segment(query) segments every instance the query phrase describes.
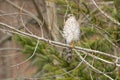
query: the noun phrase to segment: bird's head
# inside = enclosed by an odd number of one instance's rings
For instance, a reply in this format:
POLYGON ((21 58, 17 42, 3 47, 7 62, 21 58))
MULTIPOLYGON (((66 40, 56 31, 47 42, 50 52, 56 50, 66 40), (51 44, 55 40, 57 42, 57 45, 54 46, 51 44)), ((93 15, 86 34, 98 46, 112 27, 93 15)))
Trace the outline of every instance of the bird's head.
POLYGON ((71 16, 75 16, 72 14, 68 14, 67 17, 68 18, 73 17, 71 16))
POLYGON ((70 18, 73 17, 71 18, 75 17, 74 14, 68 14, 65 19, 65 21, 70 18))

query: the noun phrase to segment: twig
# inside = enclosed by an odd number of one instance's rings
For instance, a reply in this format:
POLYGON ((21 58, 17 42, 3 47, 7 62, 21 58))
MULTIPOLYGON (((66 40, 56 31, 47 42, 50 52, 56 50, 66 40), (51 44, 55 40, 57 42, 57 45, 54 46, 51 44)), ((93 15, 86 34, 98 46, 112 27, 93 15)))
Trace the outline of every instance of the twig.
POLYGON ((65 18, 67 17, 69 6, 69 4, 67 4, 68 3, 67 0, 65 0, 66 2, 67 6, 66 13, 65 11, 64 18, 64 24, 65 22, 65 18))
MULTIPOLYGON (((109 1, 103 2, 105 1, 101 2, 96 2, 97 4, 104 5, 113 5, 114 3, 113 1, 109 1)), ((93 3, 92 2, 88 2, 85 4, 93 5, 93 3)))
MULTIPOLYGON (((33 34, 26 26, 24 23, 22 15, 20 14, 20 18, 21 21, 24 28, 31 34, 33 34)), ((22 12, 22 10, 24 6, 24 3, 23 6, 21 8, 20 12, 21 14, 22 12)))
POLYGON ((15 67, 23 64, 30 60, 35 54, 39 43, 39 40, 38 40, 33 53, 30 57, 20 63, 10 66, 11 67, 15 67))
MULTIPOLYGON (((21 10, 26 13, 28 14, 37 21, 39 25, 43 23, 39 20, 41 19, 38 19, 35 15, 28 11, 24 9, 21 10)), ((7 0, 5 1, 12 5, 18 9, 21 9, 20 7, 9 0, 7 0)))
MULTIPOLYGON (((18 51, 24 51, 22 49, 18 48, 0 48, 0 51, 6 51, 10 50, 11 52, 11 50, 18 51)), ((11 54, 7 55, 0 55, 0 57, 8 57, 17 55, 19 54, 11 54)))
POLYGON ((92 54, 88 53, 84 51, 80 51, 84 53, 84 54, 88 54, 87 55, 94 58, 95 59, 99 60, 108 64, 110 64, 114 65, 116 63, 108 61, 104 59, 98 57, 92 54))
POLYGON ((21 50, 23 49, 17 48, 0 48, 0 51, 12 50, 22 51, 21 50))
MULTIPOLYGON (((62 76, 66 74, 68 74, 73 77, 75 78, 73 74, 72 76, 70 73, 71 72, 80 67, 80 66, 83 62, 83 60, 81 61, 80 61, 78 65, 73 69, 69 71, 67 71, 64 69, 63 68, 64 73, 56 75, 51 76, 46 76, 48 77, 53 77, 62 76)), ((84 59, 87 57, 87 53, 84 57, 84 59)), ((43 75, 43 76, 40 77, 47 77, 45 76, 47 75, 43 75)))
MULTIPOLYGON (((45 38, 39 37, 35 35, 32 35, 28 33, 20 31, 21 30, 18 30, 11 26, 4 23, 0 22, 0 25, 4 26, 14 31, 16 31, 11 33, 16 33, 17 34, 31 37, 39 40, 44 41, 48 43, 52 44, 63 47, 70 47, 70 45, 59 42, 53 41, 45 38)), ((113 58, 117 59, 118 57, 107 53, 95 50, 84 48, 76 46, 74 48, 81 51, 82 50, 87 52, 91 52, 103 55, 113 58)))
MULTIPOLYGON (((46 26, 47 26, 45 21, 42 15, 37 2, 35 1, 37 0, 32 0, 32 1, 35 6, 35 8, 38 14, 38 16, 41 20, 42 22, 42 26, 40 26, 41 34, 42 37, 44 37, 43 30, 43 25, 46 26)), ((46 29, 48 30, 47 27, 46 29)))
POLYGON ((65 0, 68 7, 71 13, 73 14, 72 8, 71 8, 70 4, 70 0, 65 0), (68 1, 69 1, 69 2, 68 3, 68 1))
MULTIPOLYGON (((113 43, 113 42, 109 40, 108 36, 106 36, 102 33, 101 33, 100 29, 101 30, 108 35, 111 36, 108 32, 100 27, 98 26, 100 25, 94 25, 95 27, 104 38, 115 47, 119 48, 118 47, 118 46, 113 43)), ((89 24, 93 25, 91 21, 88 17, 90 16, 89 15, 85 16, 84 20, 86 18, 90 23, 89 24)), ((90 14, 92 14, 91 12, 90 14)), ((83 13, 83 15, 84 15, 84 14, 83 13)))
POLYGON ((84 61, 84 63, 94 70, 94 71, 104 75, 105 76, 111 80, 115 80, 108 75, 97 69, 90 64, 82 57, 78 51, 74 49, 74 50, 76 53, 80 58, 80 59, 84 61))
MULTIPOLYGON (((42 16, 42 14, 39 14, 39 18, 33 14, 31 12, 27 11, 28 10, 22 9, 22 11, 30 15, 33 19, 35 19, 39 26, 40 26, 42 34, 43 33, 43 30, 42 30, 42 24, 44 27, 43 28, 46 30, 46 32, 49 32, 49 29, 47 28, 47 25, 42 16), (39 18, 41 18, 39 19, 39 18), (40 20, 41 19, 41 20, 40 20)), ((6 2, 7 2, 16 8, 18 9, 21 9, 20 7, 9 0, 6 0, 6 2)), ((50 34, 50 37, 53 38, 53 36, 50 34)), ((42 37, 43 37, 43 34, 42 37)))
MULTIPOLYGON (((83 60, 79 62, 79 63, 75 68, 71 70, 66 72, 67 73, 60 74, 63 75, 68 74, 76 69, 80 67, 80 65, 84 62, 83 60)), ((86 57, 87 57, 87 53, 84 57, 84 61, 86 57)))
MULTIPOLYGON (((2 44, 11 38, 11 35, 7 35, 1 39, 0 40, 0 46, 2 44)), ((25 26, 28 22, 29 23, 33 21, 33 19, 30 19, 28 21, 24 22, 25 26)), ((22 24, 18 26, 18 30, 19 29, 23 28, 22 24)), ((20 14, 18 13, 13 13, 16 14, 20 14)), ((7 15, 9 14, 5 14, 3 15, 7 15)), ((13 14, 12 13, 12 15, 13 15, 13 14)), ((0 16, 1 16, 1 15, 0 14, 0 16)))
POLYGON ((94 0, 91 0, 96 7, 102 14, 115 23, 120 26, 120 23, 116 20, 110 16, 106 13, 100 8, 99 7, 94 0))

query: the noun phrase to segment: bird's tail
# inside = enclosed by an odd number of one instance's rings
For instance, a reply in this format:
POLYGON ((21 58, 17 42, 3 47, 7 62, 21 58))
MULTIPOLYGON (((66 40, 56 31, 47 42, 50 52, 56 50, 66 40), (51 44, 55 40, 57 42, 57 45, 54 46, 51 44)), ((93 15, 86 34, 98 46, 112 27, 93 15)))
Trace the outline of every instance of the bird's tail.
POLYGON ((69 61, 69 64, 72 60, 72 48, 67 48, 66 51, 66 59, 68 63, 69 61))
MULTIPOLYGON (((72 47, 68 47, 63 49, 62 57, 64 57, 67 62, 70 63, 72 60, 72 47)), ((65 42, 66 44, 66 41, 65 42)))

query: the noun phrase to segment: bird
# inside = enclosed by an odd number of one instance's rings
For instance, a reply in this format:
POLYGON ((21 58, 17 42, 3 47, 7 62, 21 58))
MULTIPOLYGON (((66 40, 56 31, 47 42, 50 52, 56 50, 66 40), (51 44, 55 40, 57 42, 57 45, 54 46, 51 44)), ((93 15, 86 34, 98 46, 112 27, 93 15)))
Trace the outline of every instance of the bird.
POLYGON ((66 58, 68 62, 71 62, 72 58, 72 49, 74 46, 74 42, 78 41, 80 37, 80 27, 79 22, 78 22, 73 14, 69 14, 68 13, 67 18, 64 24, 63 29, 63 36, 65 39, 65 43, 71 46, 68 48, 66 48, 66 58))

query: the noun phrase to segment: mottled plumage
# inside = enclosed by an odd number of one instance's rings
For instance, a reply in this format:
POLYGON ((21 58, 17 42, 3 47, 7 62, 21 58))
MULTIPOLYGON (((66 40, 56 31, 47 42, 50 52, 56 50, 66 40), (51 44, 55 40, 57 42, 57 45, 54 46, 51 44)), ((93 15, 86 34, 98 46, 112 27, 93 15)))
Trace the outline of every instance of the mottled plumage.
MULTIPOLYGON (((63 30, 63 35, 65 39, 67 44, 70 44, 75 41, 79 40, 80 32, 80 27, 78 22, 73 14, 69 14, 68 17, 68 18, 65 22, 65 24, 63 30)), ((70 59, 72 56, 71 52, 72 50, 70 48, 66 50, 69 50, 67 51, 68 53, 67 52, 68 57, 67 57, 70 61, 70 59)))

